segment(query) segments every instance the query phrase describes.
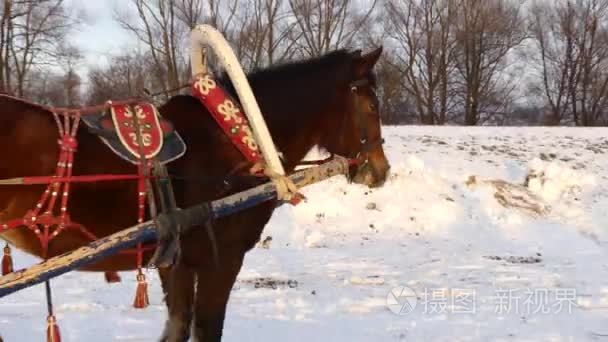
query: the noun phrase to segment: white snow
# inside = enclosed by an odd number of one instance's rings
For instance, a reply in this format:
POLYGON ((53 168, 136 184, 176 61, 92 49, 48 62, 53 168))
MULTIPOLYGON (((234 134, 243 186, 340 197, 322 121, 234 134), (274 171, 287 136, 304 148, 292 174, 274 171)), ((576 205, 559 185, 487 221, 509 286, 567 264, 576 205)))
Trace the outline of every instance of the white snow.
MULTIPOLYGON (((302 190, 309 200, 295 207, 283 206, 277 210, 262 237, 273 236, 268 248, 257 248, 249 253, 231 297, 224 331, 225 341, 608 341, 608 194, 607 175, 608 128, 405 127, 384 127, 385 149, 392 166, 391 175, 383 188, 372 190, 337 177, 302 190), (495 195, 497 188, 492 181, 508 181, 514 201, 530 201, 549 210, 544 215, 512 207, 504 207, 495 195), (276 281, 276 286, 258 286, 262 278, 276 281), (467 185, 470 175, 484 181, 474 186, 467 185), (412 312, 403 303, 416 304, 412 312), (528 188, 522 185, 529 174, 528 188), (416 299, 404 297, 415 292, 416 299)), ((131 307, 136 284, 133 272, 122 273, 122 284, 105 284, 102 274, 70 273, 53 281, 56 312, 64 341, 156 341, 164 325, 165 309, 157 276, 149 271, 151 307, 140 311, 131 307)), ((0 299, 0 333, 5 341, 43 341, 46 324, 43 286, 37 286, 0 299)), ((16 263, 20 268, 37 260, 15 251, 16 263)))

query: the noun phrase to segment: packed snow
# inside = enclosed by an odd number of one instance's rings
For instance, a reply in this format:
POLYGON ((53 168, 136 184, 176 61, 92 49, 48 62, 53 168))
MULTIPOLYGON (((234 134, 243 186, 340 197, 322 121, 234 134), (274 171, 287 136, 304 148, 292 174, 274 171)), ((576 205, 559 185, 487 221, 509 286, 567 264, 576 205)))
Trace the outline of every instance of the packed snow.
MULTIPOLYGON (((261 238, 266 242, 249 253, 230 300, 224 331, 225 341, 593 341, 608 340, 608 185, 606 181, 608 166, 608 128, 577 128, 431 127, 384 127, 385 147, 392 169, 385 186, 372 190, 337 177, 303 189, 308 201, 294 207, 286 205, 278 208, 261 238)), ((71 272, 53 281, 55 308, 64 341, 154 341, 160 336, 166 314, 157 275, 149 270, 151 306, 142 311, 131 307, 136 284, 133 272, 123 273, 120 284, 106 284, 101 274, 71 272)), ((44 341, 46 328, 44 286, 37 286, 0 299, 0 335, 7 341, 44 341)), ((38 261, 15 251, 16 266, 22 267, 38 261)))

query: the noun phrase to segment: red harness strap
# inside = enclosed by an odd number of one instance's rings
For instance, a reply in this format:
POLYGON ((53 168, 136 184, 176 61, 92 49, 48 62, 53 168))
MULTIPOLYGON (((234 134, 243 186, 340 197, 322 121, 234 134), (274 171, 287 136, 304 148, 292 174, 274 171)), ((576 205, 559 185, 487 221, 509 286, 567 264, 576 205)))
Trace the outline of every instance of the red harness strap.
POLYGON ((247 118, 239 106, 217 83, 209 73, 198 75, 194 80, 191 89, 194 96, 198 98, 231 141, 234 145, 248 161, 254 164, 261 162, 263 158, 253 135, 247 118))
POLYGON ((72 226, 79 229, 84 235, 92 238, 95 236, 79 225, 73 225, 70 220, 67 210, 67 206, 73 167, 74 156, 77 146, 76 134, 80 120, 80 113, 76 112, 71 114, 67 113, 63 115, 63 123, 57 113, 53 113, 59 132, 59 138, 58 143, 60 147, 60 151, 55 173, 55 176, 66 181, 56 181, 49 184, 36 205, 34 209, 27 212, 23 219, 16 219, 4 224, 3 229, 9 229, 24 225, 35 232, 41 244, 43 258, 47 257, 49 242, 62 231, 72 226), (60 213, 58 217, 52 214, 56 206, 58 198, 60 198, 60 213), (53 226, 57 227, 52 233, 50 229, 53 226))
MULTIPOLYGON (((48 256, 49 243, 63 231, 69 229, 74 229, 93 242, 99 238, 89 231, 82 225, 71 221, 67 210, 71 182, 90 182, 132 179, 138 181, 138 222, 143 222, 145 215, 145 210, 147 190, 146 183, 150 177, 145 173, 144 167, 139 166, 137 175, 95 175, 73 176, 74 155, 78 146, 76 135, 81 119, 81 113, 91 113, 109 108, 115 110, 111 103, 103 106, 88 107, 76 110, 57 108, 40 107, 45 110, 52 112, 59 132, 58 144, 60 149, 54 176, 26 177, 0 180, 0 185, 21 184, 47 184, 46 188, 33 209, 27 212, 23 218, 11 220, 0 225, 0 232, 19 227, 25 227, 35 233, 41 245, 41 255, 45 260, 48 256), (57 210, 59 204, 59 213, 55 214, 57 210)), ((147 282, 142 271, 143 253, 156 248, 155 244, 145 246, 140 243, 135 249, 119 251, 120 254, 135 254, 138 269, 136 297, 132 305, 136 308, 143 308, 148 306, 147 282)), ((48 315, 47 320, 47 340, 51 342, 60 342, 59 331, 53 311, 50 287, 50 283, 46 281, 48 315)), ((4 249, 4 256, 2 260, 2 273, 5 274, 13 271, 10 247, 8 243, 4 249)), ((144 119, 145 109, 138 111, 139 102, 130 101, 115 102, 114 106, 135 105, 135 115, 144 119)), ((144 121, 144 129, 135 134, 141 143, 142 134, 147 140, 149 132, 145 130, 151 125, 144 121)), ((143 154, 143 166, 149 163, 148 154, 143 154)), ((162 140, 162 131, 157 138, 162 140)), ((144 140, 144 144, 137 144, 142 146, 150 141, 144 140)), ((152 115, 156 114, 154 108, 152 115)))
MULTIPOLYGON (((30 177, 17 178, 0 181, 1 184, 48 184, 34 208, 26 213, 23 218, 15 219, 3 223, 0 227, 0 232, 24 226, 33 231, 39 240, 41 245, 43 259, 48 256, 49 243, 63 231, 69 229, 74 229, 93 242, 99 238, 83 226, 71 220, 67 209, 71 182, 88 182, 122 180, 130 179, 138 181, 138 223, 143 222, 145 215, 146 193, 147 195, 146 180, 151 177, 144 176, 142 167, 138 167, 138 174, 116 175, 95 175, 73 176, 74 154, 77 150, 78 145, 76 135, 80 121, 80 111, 61 111, 60 113, 52 112, 59 132, 58 144, 60 149, 54 176, 30 177), (54 214, 57 210, 59 204, 59 215, 54 214)), ((147 306, 147 293, 141 293, 140 289, 145 283, 145 277, 142 272, 143 252, 155 249, 155 244, 145 246, 139 243, 135 249, 121 250, 119 254, 135 255, 138 269, 138 289, 134 306, 140 308, 147 306), (137 300, 143 296, 144 300, 137 300)), ((7 246, 4 253, 10 255, 10 251, 7 246)), ((12 266, 2 268, 12 272, 12 266)))

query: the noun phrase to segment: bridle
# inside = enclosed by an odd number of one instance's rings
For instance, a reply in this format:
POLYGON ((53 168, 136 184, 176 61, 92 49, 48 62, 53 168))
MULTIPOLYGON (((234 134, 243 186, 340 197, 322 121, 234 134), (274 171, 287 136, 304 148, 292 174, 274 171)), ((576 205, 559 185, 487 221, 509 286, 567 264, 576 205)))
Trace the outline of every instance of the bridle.
MULTIPOLYGON (((366 120, 366 112, 359 107, 359 101, 357 93, 359 87, 369 86, 369 79, 363 78, 350 82, 348 85, 353 96, 353 104, 355 112, 354 118, 359 132, 359 150, 349 155, 342 155, 350 160, 350 166, 355 166, 359 169, 369 166, 369 152, 374 148, 381 145, 385 142, 383 138, 379 138, 370 141, 368 136, 366 120)), ((191 177, 182 177, 175 175, 171 175, 172 179, 184 181, 213 182, 220 182, 217 191, 223 195, 227 194, 234 179, 249 179, 258 177, 259 176, 249 174, 246 170, 252 166, 249 162, 243 162, 234 167, 226 176, 220 179, 213 180, 207 179, 194 179, 191 177)), ((319 165, 331 161, 334 157, 334 153, 330 153, 330 157, 320 160, 300 161, 296 166, 302 166, 319 165)), ((342 126, 338 132, 343 138, 346 127, 348 116, 346 112, 342 121, 342 126)), ((371 171, 375 173, 375 170, 372 166, 371 171)))
MULTIPOLYGON (((369 163, 369 151, 378 146, 380 146, 384 143, 384 139, 380 138, 373 140, 369 139, 367 131, 367 119, 365 111, 360 108, 358 95, 356 94, 360 87, 367 86, 369 85, 369 79, 364 78, 353 81, 349 84, 351 92, 353 93, 353 105, 355 112, 354 119, 359 131, 359 141, 360 149, 348 158, 355 160, 355 163, 361 168, 365 166, 369 163)), ((345 114, 343 122, 342 132, 344 132, 345 124, 347 117, 345 114)))

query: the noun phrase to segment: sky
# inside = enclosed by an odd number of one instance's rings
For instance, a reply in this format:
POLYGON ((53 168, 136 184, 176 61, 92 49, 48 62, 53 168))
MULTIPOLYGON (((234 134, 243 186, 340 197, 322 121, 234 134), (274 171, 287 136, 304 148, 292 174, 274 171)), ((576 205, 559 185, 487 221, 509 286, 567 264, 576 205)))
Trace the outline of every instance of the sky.
MULTIPOLYGON (((95 66, 104 65, 108 63, 110 57, 118 53, 127 46, 131 49, 137 43, 133 36, 124 31, 114 19, 114 15, 117 8, 124 7, 128 0, 65 0, 69 8, 74 8, 76 13, 83 12, 85 16, 83 23, 71 36, 72 44, 80 48, 83 54, 84 58, 78 69, 79 73, 86 85, 86 77, 89 66, 95 66)), ((530 70, 520 70, 526 65, 518 62, 520 58, 516 58, 512 63, 512 69, 519 75, 523 73, 525 75, 530 73, 530 70)), ((518 103, 528 103, 530 97, 524 95, 526 91, 525 87, 521 87, 518 92, 521 93, 518 103)))
POLYGON ((69 0, 68 4, 85 13, 85 19, 82 26, 76 31, 72 37, 72 43, 81 49, 85 58, 82 64, 94 65, 105 64, 109 56, 118 52, 126 45, 133 40, 119 25, 113 18, 115 8, 127 0, 99 0, 95 1, 87 0, 69 0))

